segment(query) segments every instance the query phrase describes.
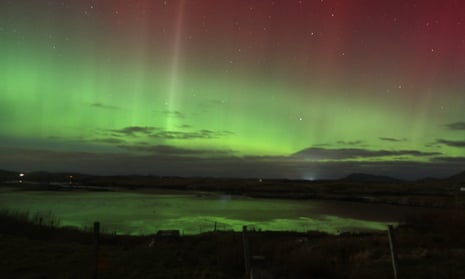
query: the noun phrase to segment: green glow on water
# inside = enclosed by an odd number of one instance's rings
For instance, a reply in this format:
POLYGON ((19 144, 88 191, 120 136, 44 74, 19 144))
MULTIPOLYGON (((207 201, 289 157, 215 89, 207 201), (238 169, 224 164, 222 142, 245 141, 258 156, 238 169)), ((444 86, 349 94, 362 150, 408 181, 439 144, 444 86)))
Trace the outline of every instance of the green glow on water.
POLYGON ((324 214, 324 208, 319 208, 318 204, 310 201, 265 200, 233 197, 229 196, 215 196, 197 197, 193 195, 148 195, 129 193, 67 193, 45 192, 5 192, 0 195, 1 206, 12 210, 27 211, 32 214, 39 213, 53 214, 60 222, 60 226, 70 226, 84 229, 89 228, 94 221, 100 221, 103 232, 135 235, 152 234, 161 229, 180 229, 186 234, 196 234, 201 232, 212 231, 216 221, 218 230, 232 230, 239 231, 244 225, 257 230, 288 231, 319 231, 334 234, 345 231, 385 230, 386 222, 381 222, 334 216, 324 214))

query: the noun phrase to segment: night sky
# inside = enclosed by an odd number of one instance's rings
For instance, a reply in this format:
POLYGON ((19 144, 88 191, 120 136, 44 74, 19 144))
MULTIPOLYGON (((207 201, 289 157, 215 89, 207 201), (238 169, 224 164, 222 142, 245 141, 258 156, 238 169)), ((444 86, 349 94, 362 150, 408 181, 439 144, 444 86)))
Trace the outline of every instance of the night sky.
POLYGON ((74 171, 101 174, 141 174, 195 176, 268 177, 314 179, 341 177, 354 172, 381 174, 404 178, 451 175, 465 169, 465 1, 459 0, 274 0, 111 0, 48 1, 42 0, 1 0, 0 6, 0 168, 14 170, 74 171))

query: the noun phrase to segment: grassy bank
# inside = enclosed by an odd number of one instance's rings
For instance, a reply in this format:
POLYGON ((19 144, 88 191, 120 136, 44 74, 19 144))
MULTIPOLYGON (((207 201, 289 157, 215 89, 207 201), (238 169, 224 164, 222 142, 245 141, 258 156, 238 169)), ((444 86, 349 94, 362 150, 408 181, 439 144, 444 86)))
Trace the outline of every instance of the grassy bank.
MULTIPOLYGON (((237 232, 212 232, 198 235, 186 236, 174 239, 157 239, 153 236, 132 237, 128 236, 101 235, 97 264, 99 278, 243 278, 244 269, 242 233, 237 232)), ((387 237, 386 233, 328 235, 315 232, 304 233, 286 232, 248 232, 251 255, 263 256, 263 260, 253 263, 255 269, 270 277, 263 278, 393 278, 387 237)), ((58 228, 56 219, 51 217, 3 211, 0 215, 0 273, 3 278, 92 278, 96 261, 93 233, 69 228, 58 228)), ((399 272, 402 278, 462 278, 465 274, 465 241, 463 237, 465 230, 465 213, 460 210, 450 210, 440 215, 418 217, 407 220, 407 224, 396 229, 395 236, 398 246, 399 272)))

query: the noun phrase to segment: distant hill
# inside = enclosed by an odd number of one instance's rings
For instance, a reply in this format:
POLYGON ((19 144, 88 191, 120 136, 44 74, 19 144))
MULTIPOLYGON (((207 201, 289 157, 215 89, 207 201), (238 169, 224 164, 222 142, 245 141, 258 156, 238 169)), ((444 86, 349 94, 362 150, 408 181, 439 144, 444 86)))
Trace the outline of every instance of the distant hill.
POLYGON ((9 171, 5 170, 0 170, 0 181, 4 181, 17 179, 18 177, 18 172, 9 171))
POLYGON ((77 181, 82 179, 85 177, 90 177, 90 175, 83 174, 70 172, 67 173, 61 172, 54 173, 45 171, 36 171, 34 172, 26 173, 26 179, 29 180, 38 181, 43 183, 52 182, 67 182, 69 178, 69 177, 73 177, 73 181, 77 181))
POLYGON ((402 181, 402 180, 386 176, 374 175, 362 173, 353 173, 341 179, 342 180, 348 182, 354 182, 375 183, 387 183, 398 182, 402 181))
POLYGON ((16 172, 4 170, 0 170, 0 175, 13 175, 18 173, 16 172))
MULTIPOLYGON (((60 172, 34 171, 32 172, 26 172, 23 179, 26 181, 37 181, 42 183, 53 182, 68 182, 69 178, 72 177, 72 181, 78 183, 100 183, 113 184, 128 183, 128 181, 139 181, 143 180, 144 182, 156 180, 158 184, 160 179, 166 180, 168 177, 148 175, 149 176, 139 175, 116 175, 104 176, 71 172, 60 172)), ((404 180, 382 175, 375 175, 364 173, 352 173, 352 174, 333 181, 338 181, 360 183, 395 183, 406 181, 404 180)), ((441 178, 427 177, 416 180, 418 182, 444 182, 465 183, 465 171, 463 171, 447 178, 441 178)), ((9 181, 18 179, 19 171, 0 170, 0 181, 9 181)), ((171 177, 173 179, 177 180, 190 179, 197 180, 201 179, 203 184, 206 181, 214 181, 219 178, 211 178, 205 177, 203 180, 198 177, 171 177)), ((288 180, 270 179, 269 181, 275 181, 288 182, 288 180)), ((237 179, 228 179, 231 180, 239 180, 237 179)), ((149 183, 151 186, 152 182, 149 183)))
MULTIPOLYGON (((24 177, 20 178, 24 181, 33 181, 42 183, 57 182, 68 182, 71 176, 73 181, 81 181, 84 179, 95 177, 96 176, 70 172, 68 173, 56 173, 44 171, 34 171, 32 172, 24 172, 24 177)), ((0 170, 0 181, 15 181, 19 179, 19 171, 14 171, 0 170)))
POLYGON ((426 178, 422 178, 415 180, 418 182, 426 182, 424 183, 433 182, 437 182, 443 180, 443 179, 432 177, 424 177, 426 178))
POLYGON ((457 182, 465 182, 465 171, 463 171, 459 173, 448 178, 446 179, 449 180, 457 182))

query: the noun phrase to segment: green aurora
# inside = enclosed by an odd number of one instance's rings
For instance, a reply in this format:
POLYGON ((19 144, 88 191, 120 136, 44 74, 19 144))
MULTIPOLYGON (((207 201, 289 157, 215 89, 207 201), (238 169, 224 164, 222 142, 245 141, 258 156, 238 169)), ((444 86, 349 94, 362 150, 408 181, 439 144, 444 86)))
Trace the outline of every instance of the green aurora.
MULTIPOLYGON (((463 39, 454 36, 454 29, 446 36, 433 29, 430 51, 421 52, 424 33, 417 33, 416 41, 405 41, 402 35, 389 35, 383 40, 375 40, 375 32, 388 28, 381 22, 343 39, 323 33, 355 22, 354 16, 346 15, 332 23, 324 14, 314 16, 304 29, 288 35, 293 23, 291 14, 275 21, 263 19, 270 10, 258 4, 256 21, 252 24, 240 8, 235 13, 219 7, 217 18, 204 12, 201 2, 196 6, 186 1, 170 1, 168 5, 157 2, 116 7, 107 1, 91 1, 92 6, 55 1, 47 8, 24 1, 4 5, 0 14, 0 147, 10 152, 1 161, 0 167, 36 170, 47 168, 93 171, 81 166, 78 160, 57 167, 58 163, 31 163, 31 149, 57 153, 88 153, 112 156, 170 156, 175 160, 215 158, 232 158, 243 161, 264 162, 277 167, 285 165, 287 170, 270 176, 308 178, 307 171, 289 171, 291 165, 301 169, 311 162, 313 169, 309 172, 318 177, 317 163, 348 163, 352 167, 333 171, 332 175, 353 170, 365 170, 364 164, 389 163, 429 165, 444 162, 444 168, 459 170, 465 163, 464 136, 465 102, 463 80, 453 79, 459 66, 465 66, 463 39), (370 51, 357 49, 359 36, 373 39, 370 51), (456 43, 454 63, 448 69, 441 66, 451 59, 447 52, 456 43), (308 35, 310 29, 321 38, 315 43, 308 35), (397 48, 389 48, 388 42, 399 40, 397 48), (324 152, 331 154, 339 152, 344 155, 323 157, 324 152), (420 53, 408 59, 409 53, 420 53), (256 34, 250 41, 248 33, 256 34), (241 22, 242 29, 234 27, 241 22)), ((376 171, 397 175, 395 166, 376 171)), ((165 173, 184 175, 183 168, 165 173)), ((425 8, 420 14, 427 16, 432 12, 425 8)), ((152 173, 164 175, 163 171, 154 168, 152 173)), ((395 27, 401 32, 408 23, 395 27)), ((242 176, 240 172, 232 172, 230 176, 242 176)), ((445 15, 441 24, 448 27, 445 15)))

